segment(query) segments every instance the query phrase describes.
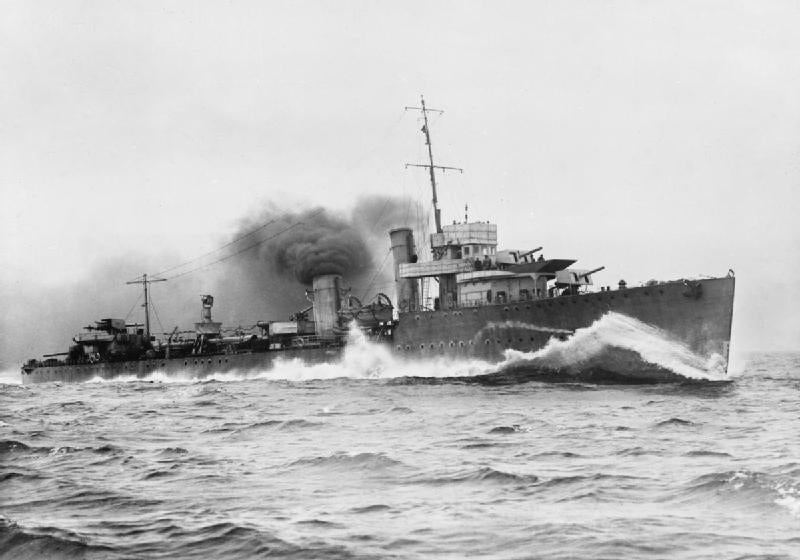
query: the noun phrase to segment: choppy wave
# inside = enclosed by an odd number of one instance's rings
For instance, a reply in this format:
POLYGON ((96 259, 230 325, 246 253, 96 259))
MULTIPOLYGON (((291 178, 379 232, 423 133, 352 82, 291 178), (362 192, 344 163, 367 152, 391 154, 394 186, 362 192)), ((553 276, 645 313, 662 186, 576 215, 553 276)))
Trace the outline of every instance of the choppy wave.
POLYGON ((6 519, 0 517, 0 559, 29 560, 48 558, 54 559, 63 558, 118 558, 111 548, 107 547, 87 544, 84 538, 73 532, 52 527, 45 527, 33 529, 26 529, 6 519))
POLYGON ((320 422, 313 422, 302 419, 294 419, 285 421, 277 420, 268 420, 256 422, 239 428, 235 430, 238 433, 249 431, 258 430, 266 428, 289 431, 300 430, 306 428, 313 428, 323 426, 324 424, 320 422))
POLYGON ((457 483, 478 483, 482 482, 502 484, 527 485, 533 485, 539 483, 539 477, 533 474, 519 474, 505 471, 486 466, 444 474, 434 477, 414 477, 409 479, 409 483, 418 484, 447 485, 457 483))
POLYGON ((800 360, 757 358, 757 366, 734 385, 700 384, 607 387, 585 383, 485 385, 474 378, 416 380, 413 363, 397 362, 413 375, 379 383, 357 371, 353 378, 294 383, 272 370, 270 383, 222 382, 2 386, 0 393, 0 546, 0 558, 333 558, 497 556, 567 558, 601 556, 628 560, 649 557, 707 560, 720 556, 790 558, 800 542, 796 535, 800 513, 800 467, 793 443, 799 430, 796 393, 800 360))
MULTIPOLYGON (((159 558, 298 558, 312 557, 345 558, 351 557, 342 546, 324 544, 318 541, 305 546, 299 546, 278 538, 262 529, 244 524, 229 522, 220 522, 191 527, 171 526, 162 529, 163 538, 153 543, 137 543, 124 546, 111 547, 98 543, 92 543, 78 533, 53 527, 23 527, 6 519, 0 518, 0 559, 26 560, 79 558, 96 559, 159 558)), ((130 527, 112 522, 102 522, 109 532, 130 532, 130 527)), ((136 536, 138 531, 132 531, 132 537, 136 536)))
POLYGON ((509 434, 513 433, 528 432, 532 429, 528 426, 524 426, 517 424, 509 426, 498 426, 491 429, 489 433, 509 434))
POLYGON ((383 453, 372 453, 368 452, 353 454, 343 452, 339 452, 328 456, 321 456, 298 459, 290 464, 289 467, 309 467, 342 470, 367 470, 371 471, 385 469, 392 469, 405 466, 401 461, 395 460, 383 453))
POLYGON ((657 423, 656 426, 660 427, 667 426, 691 426, 695 424, 694 422, 677 417, 674 417, 667 420, 664 420, 657 423))
POLYGON ((771 474, 757 471, 742 470, 709 473, 697 478, 688 484, 682 495, 695 500, 710 501, 733 501, 755 507, 765 507, 778 506, 787 510, 794 516, 800 518, 800 481, 797 477, 783 474, 771 474))

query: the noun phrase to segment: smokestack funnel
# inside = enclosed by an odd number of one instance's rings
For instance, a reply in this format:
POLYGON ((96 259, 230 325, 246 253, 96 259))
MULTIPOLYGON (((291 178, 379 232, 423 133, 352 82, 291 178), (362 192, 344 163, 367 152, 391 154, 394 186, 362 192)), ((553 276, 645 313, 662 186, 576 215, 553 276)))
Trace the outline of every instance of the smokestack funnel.
POLYGON ((390 230, 390 237, 391 247, 394 263, 396 298, 397 307, 400 312, 416 311, 419 305, 418 284, 416 279, 400 277, 400 265, 411 262, 416 262, 417 258, 412 228, 403 227, 390 230))
POLYGON ((334 329, 339 326, 338 321, 338 312, 341 306, 340 286, 341 282, 341 276, 337 274, 328 274, 314 277, 312 281, 313 295, 313 305, 315 325, 315 330, 318 337, 330 338, 334 336, 334 329))

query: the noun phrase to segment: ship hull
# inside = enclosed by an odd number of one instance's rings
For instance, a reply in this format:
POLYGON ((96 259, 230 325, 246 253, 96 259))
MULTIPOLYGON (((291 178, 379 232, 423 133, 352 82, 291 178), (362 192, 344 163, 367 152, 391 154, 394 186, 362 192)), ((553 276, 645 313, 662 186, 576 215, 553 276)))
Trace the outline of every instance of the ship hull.
MULTIPOLYGON (((509 349, 528 354, 542 349, 554 338, 565 339, 577 330, 588 327, 611 312, 636 319, 683 346, 702 359, 716 362, 718 370, 726 372, 729 352, 735 282, 733 276, 692 282, 670 282, 652 286, 458 309, 402 313, 394 329, 391 345, 395 354, 411 361, 446 357, 456 359, 477 359, 491 363, 503 363, 509 349)), ((156 372, 172 377, 204 378, 216 373, 235 372, 243 374, 270 369, 276 361, 298 359, 309 364, 337 361, 343 348, 307 348, 262 352, 74 365, 39 366, 22 372, 23 383, 72 382, 129 377, 144 378, 156 372)), ((540 378, 544 380, 569 380, 627 382, 668 382, 686 379, 681 373, 647 361, 638 353, 629 349, 608 347, 586 360, 553 369, 536 367, 534 372, 524 360, 510 365, 495 375, 496 379, 540 378)))
POLYGON ((334 361, 341 355, 341 346, 330 348, 298 348, 261 352, 218 355, 190 356, 179 358, 108 362, 91 364, 40 366, 28 371, 23 368, 22 383, 66 382, 70 383, 91 381, 96 379, 135 378, 146 378, 157 372, 168 377, 192 379, 203 379, 215 374, 233 372, 244 375, 268 370, 279 361, 288 361, 299 359, 308 364, 323 363, 334 361))

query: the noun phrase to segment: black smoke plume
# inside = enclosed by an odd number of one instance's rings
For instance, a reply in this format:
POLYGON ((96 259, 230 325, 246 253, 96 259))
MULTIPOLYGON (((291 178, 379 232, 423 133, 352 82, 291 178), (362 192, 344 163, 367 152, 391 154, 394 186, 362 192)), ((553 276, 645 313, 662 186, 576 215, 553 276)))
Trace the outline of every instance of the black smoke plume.
POLYGON ((321 208, 316 208, 295 213, 279 212, 277 217, 272 216, 276 208, 256 218, 256 222, 274 220, 271 230, 282 232, 276 237, 263 243, 254 254, 256 262, 266 268, 265 273, 272 272, 291 278, 303 284, 309 285, 315 276, 326 274, 339 274, 351 279, 356 278, 372 266, 372 257, 364 237, 352 223, 321 208))
POLYGON ((226 271, 226 277, 217 288, 220 304, 227 301, 222 317, 226 321, 284 319, 291 314, 310 305, 305 293, 315 276, 325 274, 341 274, 344 284, 360 299, 369 301, 377 292, 384 292, 393 297, 393 264, 387 256, 389 249, 388 232, 390 228, 418 224, 423 217, 419 204, 407 198, 378 196, 360 198, 350 210, 337 211, 318 207, 289 210, 273 204, 244 219, 231 238, 240 240, 234 244, 235 251, 243 251, 226 271), (247 235, 264 224, 270 225, 254 238, 247 235), (246 249, 260 241, 264 241, 251 249, 246 249))

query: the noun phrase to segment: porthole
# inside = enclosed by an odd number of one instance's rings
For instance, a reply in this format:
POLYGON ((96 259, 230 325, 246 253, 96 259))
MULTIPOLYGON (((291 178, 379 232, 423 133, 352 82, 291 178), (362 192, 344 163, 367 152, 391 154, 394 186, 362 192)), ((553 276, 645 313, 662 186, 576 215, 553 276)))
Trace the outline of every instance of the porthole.
POLYGON ((490 339, 486 339, 485 342, 486 345, 489 345, 490 343, 490 339))
POLYGON ((184 361, 184 365, 187 366, 188 366, 188 361, 184 361))
POLYGON ((421 316, 417 315, 415 316, 415 320, 419 321, 420 317, 421 316))
POLYGON ((420 349, 424 349, 424 344, 420 344, 420 349))
POLYGON ((398 350, 402 350, 402 346, 401 345, 397 345, 396 348, 398 350))
POLYGON ((459 341, 459 347, 463 347, 462 348, 464 347, 464 343, 463 341, 459 341))
POLYGON ((514 306, 514 311, 519 311, 519 307, 518 306, 514 306))
POLYGON ((443 341, 442 340, 439 344, 440 349, 441 348, 444 348, 445 345, 443 341))
POLYGON ((435 347, 434 343, 430 343, 429 347, 430 349, 434 349, 434 345, 435 347))
POLYGON ((455 342, 454 341, 450 341, 449 343, 449 347, 451 347, 451 348, 455 346, 455 342))
POLYGON ((409 351, 410 349, 410 345, 406 345, 405 348, 406 351, 409 351))
POLYGON ((519 337, 521 338, 518 339, 521 344, 523 342, 523 338, 519 337))
POLYGON ((504 307, 504 312, 509 312, 509 308, 508 307, 504 307))

